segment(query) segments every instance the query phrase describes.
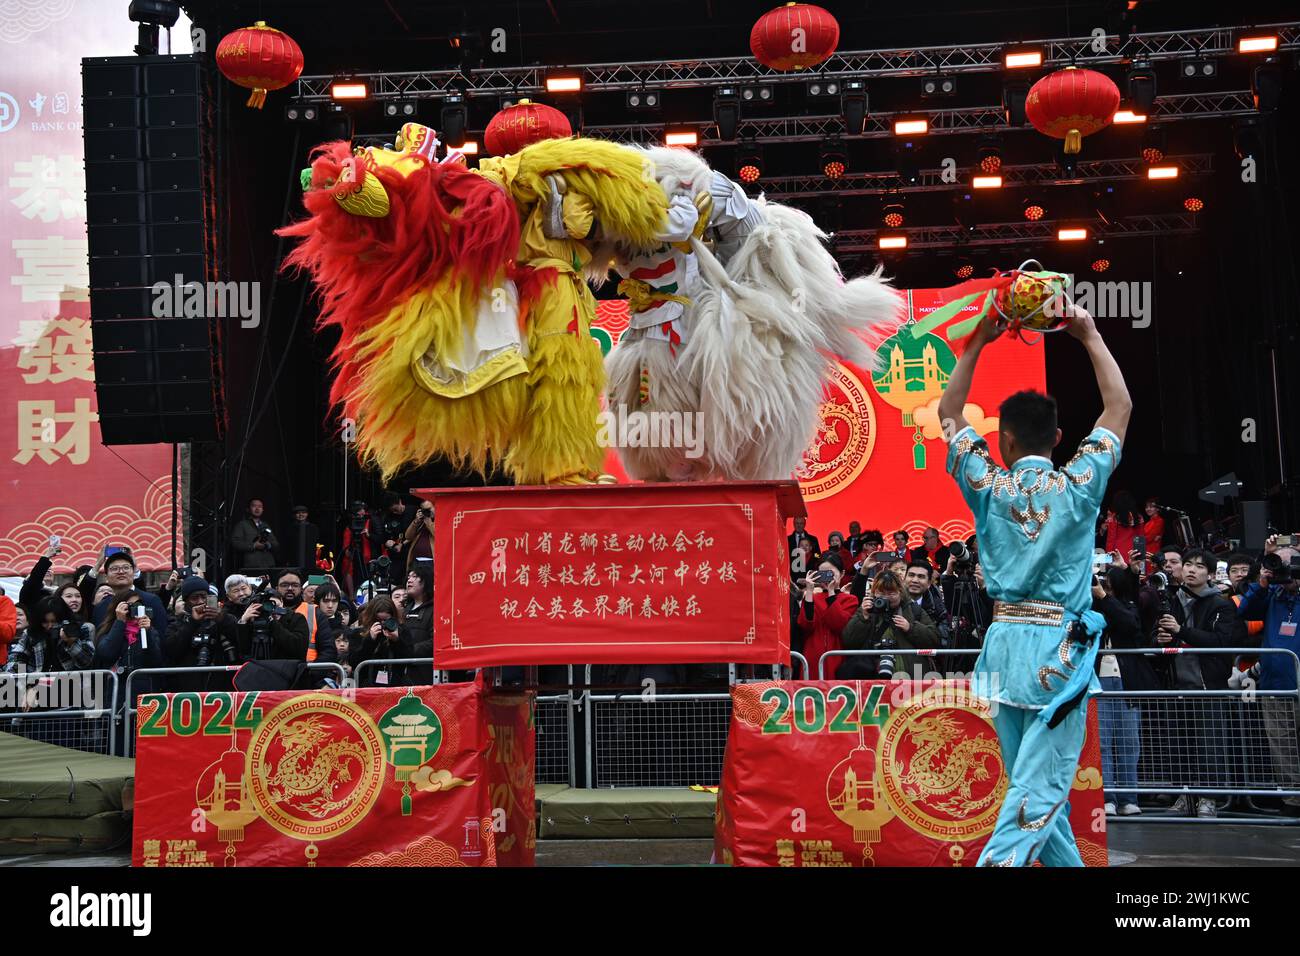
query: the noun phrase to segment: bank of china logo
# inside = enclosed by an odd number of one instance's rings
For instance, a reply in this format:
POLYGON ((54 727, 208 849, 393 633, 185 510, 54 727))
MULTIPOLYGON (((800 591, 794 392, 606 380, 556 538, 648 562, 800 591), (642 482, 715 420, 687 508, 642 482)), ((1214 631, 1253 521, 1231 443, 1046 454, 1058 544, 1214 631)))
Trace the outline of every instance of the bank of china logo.
POLYGON ((857 374, 838 362, 832 369, 818 413, 818 421, 813 439, 795 476, 799 480, 804 501, 814 501, 831 496, 851 484, 865 469, 874 448, 876 433, 875 413, 867 388, 857 374))
POLYGON ((0 91, 0 133, 5 133, 13 129, 18 123, 20 116, 20 108, 16 99, 8 93, 0 91))

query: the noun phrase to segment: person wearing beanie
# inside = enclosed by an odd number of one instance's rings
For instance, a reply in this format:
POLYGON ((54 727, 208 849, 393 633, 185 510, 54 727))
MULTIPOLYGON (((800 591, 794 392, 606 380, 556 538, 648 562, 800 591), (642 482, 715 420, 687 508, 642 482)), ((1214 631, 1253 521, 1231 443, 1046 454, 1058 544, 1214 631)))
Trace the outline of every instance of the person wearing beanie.
MULTIPOLYGON (((200 577, 192 576, 183 581, 180 590, 185 606, 185 615, 176 627, 168 633, 164 643, 164 656, 168 666, 185 667, 206 667, 231 665, 241 661, 236 619, 214 602, 209 602, 210 597, 217 597, 217 590, 200 577)), ((230 687, 228 674, 210 671, 172 679, 174 691, 226 690, 230 687)))

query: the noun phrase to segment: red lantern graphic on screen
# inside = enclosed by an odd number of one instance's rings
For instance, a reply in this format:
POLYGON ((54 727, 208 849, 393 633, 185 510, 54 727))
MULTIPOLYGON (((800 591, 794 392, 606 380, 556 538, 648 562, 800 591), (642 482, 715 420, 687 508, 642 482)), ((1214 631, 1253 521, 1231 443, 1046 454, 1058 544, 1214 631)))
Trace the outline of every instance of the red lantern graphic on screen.
POLYGON ((495 156, 512 154, 529 145, 549 138, 564 138, 572 135, 572 126, 564 113, 550 106, 522 99, 513 105, 499 111, 489 123, 485 132, 484 141, 489 152, 495 156))
POLYGON ((831 14, 820 6, 798 3, 790 3, 770 11, 757 21, 751 31, 750 42, 751 51, 758 61, 773 70, 786 71, 806 69, 822 63, 834 53, 839 41, 839 24, 831 14))
POLYGON ((1039 80, 1029 91, 1026 102, 1026 117, 1033 127, 1043 134, 1065 141, 1065 153, 1076 154, 1080 151, 1082 137, 1097 132, 1110 124, 1120 102, 1120 93, 1115 83, 1103 74, 1092 70, 1068 67, 1039 80))
POLYGON ((303 54, 297 43, 285 33, 267 26, 264 21, 257 21, 254 25, 234 31, 222 39, 216 50, 216 62, 222 73, 234 83, 253 90, 246 105, 258 109, 263 107, 268 91, 281 89, 294 81, 301 75, 304 65, 303 54))

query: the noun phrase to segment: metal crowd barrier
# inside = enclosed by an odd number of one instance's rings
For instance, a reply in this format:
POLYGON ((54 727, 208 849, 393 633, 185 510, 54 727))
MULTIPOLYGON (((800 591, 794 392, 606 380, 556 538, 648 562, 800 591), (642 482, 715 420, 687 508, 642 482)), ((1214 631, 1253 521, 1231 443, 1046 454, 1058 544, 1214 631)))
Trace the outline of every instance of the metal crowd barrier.
POLYGON ((0 731, 55 745, 99 754, 114 755, 113 715, 118 686, 118 675, 109 669, 51 672, 16 671, 0 673, 0 731))
MULTIPOLYGON (((1185 806, 1170 813, 1150 812, 1112 818, 1122 821, 1203 822, 1272 822, 1300 824, 1300 818, 1278 818, 1264 813, 1249 800, 1255 797, 1300 799, 1300 741, 1297 734, 1297 716, 1300 712, 1300 690, 1164 689, 1103 691, 1097 698, 1099 732, 1102 738, 1103 776, 1107 795, 1184 797, 1185 806), (1195 803, 1201 798, 1231 805, 1235 799, 1243 808, 1225 816, 1197 817, 1195 803)), ((1235 660, 1283 656, 1300 681, 1300 657, 1286 649, 1154 647, 1104 650, 1104 654, 1148 656, 1162 668, 1173 668, 1179 656, 1217 655, 1235 660)), ((869 658, 905 654, 927 659, 949 657, 955 660, 979 654, 977 650, 911 649, 890 651, 828 651, 817 664, 823 680, 829 658, 869 658)), ((941 676, 937 668, 923 676, 941 676)))
MULTIPOLYGON (((229 665, 215 665, 203 667, 182 667, 142 668, 129 672, 126 678, 123 707, 118 712, 123 732, 124 756, 133 756, 135 741, 135 720, 137 709, 137 697, 132 692, 133 684, 144 678, 165 675, 197 676, 203 674, 233 674, 242 668, 242 664, 229 665)), ((341 687, 345 679, 343 666, 333 662, 313 662, 305 665, 309 671, 332 671, 337 675, 336 680, 341 687)), ((194 693, 217 692, 230 692, 230 687, 213 687, 194 693)), ((161 688, 157 690, 150 689, 145 693, 172 693, 161 688)))

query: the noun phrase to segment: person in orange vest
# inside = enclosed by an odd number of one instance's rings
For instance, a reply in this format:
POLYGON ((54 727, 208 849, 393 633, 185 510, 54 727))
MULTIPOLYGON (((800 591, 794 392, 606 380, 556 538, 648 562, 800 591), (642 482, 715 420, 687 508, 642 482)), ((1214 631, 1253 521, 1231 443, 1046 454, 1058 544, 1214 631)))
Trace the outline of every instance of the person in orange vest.
POLYGON ((276 589, 286 609, 298 614, 306 620, 309 637, 306 658, 307 663, 315 661, 318 655, 316 641, 317 631, 316 606, 303 599, 302 577, 298 572, 291 569, 281 572, 276 581, 276 589))

